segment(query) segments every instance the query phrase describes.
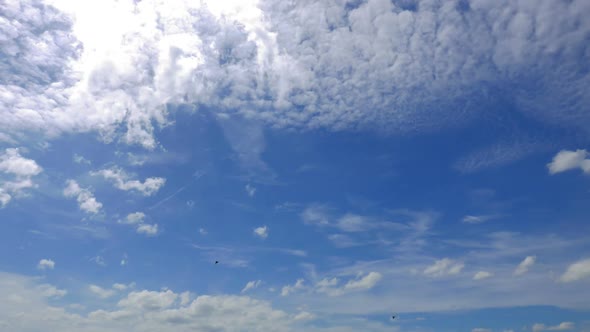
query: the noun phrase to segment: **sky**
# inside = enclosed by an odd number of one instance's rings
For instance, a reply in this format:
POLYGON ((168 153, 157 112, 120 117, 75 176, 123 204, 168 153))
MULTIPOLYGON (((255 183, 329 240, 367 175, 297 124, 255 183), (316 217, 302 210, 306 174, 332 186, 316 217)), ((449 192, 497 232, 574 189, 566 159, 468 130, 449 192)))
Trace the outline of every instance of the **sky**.
POLYGON ((348 331, 443 332, 590 331, 590 19, 589 0, 336 0, 314 1, 244 0, 209 1, 157 0, 8 0, 0 2, 0 296, 0 330, 23 332, 44 330, 94 332, 211 331, 344 332, 348 331))

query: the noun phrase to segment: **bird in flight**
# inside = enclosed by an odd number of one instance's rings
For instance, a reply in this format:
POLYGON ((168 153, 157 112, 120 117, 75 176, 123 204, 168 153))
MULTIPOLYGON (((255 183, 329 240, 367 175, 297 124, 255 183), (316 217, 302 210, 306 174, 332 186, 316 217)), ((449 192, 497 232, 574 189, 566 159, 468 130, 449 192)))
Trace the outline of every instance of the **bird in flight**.
POLYGON ((215 264, 218 264, 220 262, 216 261, 215 260, 215 264))
POLYGON ((396 316, 394 315, 393 314, 392 319, 395 319, 396 316))

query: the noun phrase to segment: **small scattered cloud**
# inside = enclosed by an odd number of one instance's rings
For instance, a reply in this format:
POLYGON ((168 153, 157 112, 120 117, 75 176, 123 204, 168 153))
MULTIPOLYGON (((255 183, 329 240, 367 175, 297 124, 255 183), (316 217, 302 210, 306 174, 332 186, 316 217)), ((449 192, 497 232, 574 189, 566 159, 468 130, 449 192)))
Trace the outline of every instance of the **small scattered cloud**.
POLYGON ((100 266, 104 267, 108 266, 107 265, 103 257, 99 255, 98 255, 94 257, 89 260, 95 263, 100 266))
POLYGON ((120 266, 126 266, 128 263, 128 255, 126 254, 125 253, 121 259, 120 264, 120 266))
POLYGON ((300 215, 302 219, 305 224, 314 225, 324 226, 329 224, 330 217, 328 212, 328 208, 326 206, 315 204, 313 204, 304 209, 300 215))
POLYGON ((51 270, 55 268, 55 263, 53 260, 49 259, 41 259, 38 264, 37 267, 39 270, 45 270, 49 269, 51 270))
POLYGON ((514 271, 513 275, 522 275, 528 272, 529 269, 535 264, 536 260, 536 256, 527 256, 517 267, 514 271))
POLYGON ((494 219, 499 218, 499 216, 497 215, 467 215, 463 217, 462 221, 463 223, 474 224, 484 223, 485 222, 494 219))
POLYGON ((450 275, 454 275, 459 274, 464 267, 464 263, 460 262, 457 262, 453 260, 448 258, 443 258, 445 259, 438 260, 432 265, 424 269, 423 273, 428 276, 433 277, 440 277, 450 275))
POLYGON ((473 275, 473 280, 481 280, 489 278, 493 276, 493 273, 492 273, 485 271, 479 271, 473 275))
POLYGON ((195 206, 195 202, 192 200, 188 200, 186 203, 187 207, 190 209, 191 209, 195 206))
POLYGON ((199 233, 204 236, 205 235, 209 234, 208 233, 208 231, 204 228, 199 228, 199 233))
POLYGON ((122 221, 120 222, 127 224, 139 224, 144 222, 146 215, 142 212, 135 212, 127 215, 125 219, 122 221))
POLYGON ((254 235, 259 237, 263 239, 265 239, 268 237, 268 233, 269 231, 267 226, 262 226, 255 228, 253 231, 254 235))
POLYGON ((575 324, 572 322, 563 322, 559 324, 554 326, 548 326, 544 324, 537 323, 533 325, 532 330, 533 332, 552 331, 567 331, 572 330, 575 328, 575 324))
POLYGON ((156 224, 151 225, 149 224, 142 224, 137 227, 136 232, 140 234, 143 234, 147 236, 156 236, 158 233, 158 225, 156 224))
POLYGON ((166 182, 166 178, 156 177, 151 177, 147 178, 142 182, 138 180, 131 179, 131 175, 127 174, 123 169, 115 166, 107 169, 91 172, 91 175, 96 176, 101 176, 105 179, 112 182, 116 188, 125 191, 135 191, 140 193, 145 196, 150 196, 156 193, 166 182))
POLYGON ((118 291, 124 291, 128 289, 133 288, 135 287, 135 283, 131 282, 133 283, 128 284, 116 283, 112 285, 112 288, 118 291))
POLYGON ((579 149, 575 151, 563 150, 556 154, 551 162, 547 165, 550 174, 555 174, 567 171, 569 170, 580 169, 585 173, 590 175, 590 164, 589 153, 584 149, 579 149))
POLYGON ((560 278, 560 281, 568 283, 590 278, 590 259, 583 259, 572 264, 568 266, 566 270, 560 278))
POLYGON ((300 290, 305 289, 304 283, 304 279, 298 279, 294 285, 287 285, 281 288, 281 296, 288 296, 288 295, 300 290))
POLYGON ((309 321, 314 319, 317 317, 313 314, 305 311, 302 311, 294 316, 293 319, 295 321, 309 321))
POLYGON ((60 289, 59 289, 54 286, 46 284, 42 284, 44 285, 39 285, 37 288, 42 296, 44 297, 51 298, 60 298, 66 295, 68 291, 60 289))
POLYGON ((474 328, 470 331, 473 332, 489 332, 493 331, 491 329, 483 328, 474 328))
POLYGON ((73 161, 78 164, 82 164, 91 165, 91 161, 80 155, 76 154, 74 154, 73 157, 73 161))
POLYGON ((76 198, 79 206, 80 210, 84 211, 88 213, 95 214, 99 212, 103 205, 97 201, 93 194, 90 190, 85 188, 81 188, 75 180, 70 179, 66 181, 66 186, 63 192, 64 196, 68 198, 76 198))
POLYGON ((87 288, 91 291, 90 292, 102 299, 106 299, 114 295, 115 295, 115 291, 111 289, 105 289, 99 286, 92 284, 87 288))
POLYGON ((377 272, 371 272, 366 275, 355 280, 351 280, 344 286, 344 290, 349 290, 353 291, 358 290, 365 290, 373 288, 382 278, 381 274, 377 272))
POLYGON ((245 187, 245 190, 249 197, 253 197, 256 193, 256 191, 257 189, 249 184, 248 183, 245 187))
POLYGON ((18 148, 7 148, 0 156, 0 172, 15 177, 10 180, 3 180, 0 176, 0 208, 5 206, 16 196, 21 196, 25 195, 25 189, 34 188, 38 186, 33 182, 32 177, 40 174, 43 170, 34 160, 23 157, 18 148))
POLYGON ((241 291, 241 293, 244 293, 250 290, 252 290, 258 288, 262 282, 261 280, 256 280, 254 281, 249 281, 246 285, 241 291))

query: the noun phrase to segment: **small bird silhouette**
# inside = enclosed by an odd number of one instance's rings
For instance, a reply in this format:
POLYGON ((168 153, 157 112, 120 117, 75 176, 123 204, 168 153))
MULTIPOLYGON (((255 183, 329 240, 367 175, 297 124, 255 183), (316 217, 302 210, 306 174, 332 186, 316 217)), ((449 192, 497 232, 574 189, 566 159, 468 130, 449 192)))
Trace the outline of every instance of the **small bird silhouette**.
POLYGON ((215 260, 215 264, 218 264, 220 262, 216 261, 215 260))
POLYGON ((392 316, 392 319, 395 319, 396 316, 392 316))

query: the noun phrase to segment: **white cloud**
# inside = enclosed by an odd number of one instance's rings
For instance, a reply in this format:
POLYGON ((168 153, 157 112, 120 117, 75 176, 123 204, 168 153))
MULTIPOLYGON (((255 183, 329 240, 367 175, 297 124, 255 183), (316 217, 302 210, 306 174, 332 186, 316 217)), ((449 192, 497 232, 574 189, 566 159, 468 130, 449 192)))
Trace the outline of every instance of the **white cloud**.
POLYGON ((95 172, 91 172, 92 175, 97 176, 101 176, 107 180, 113 182, 114 186, 119 189, 125 191, 135 190, 145 196, 150 196, 156 193, 166 183, 166 179, 159 177, 153 177, 147 178, 142 182, 138 180, 131 180, 129 175, 122 169, 117 167, 110 167, 112 168, 100 170, 95 172))
POLYGON ((528 272, 529 269, 535 264, 536 260, 536 256, 527 256, 517 267, 514 271, 514 275, 522 275, 528 272))
POLYGON ((473 280, 481 280, 489 278, 493 276, 493 273, 492 273, 485 271, 479 271, 473 275, 473 280))
POLYGON ((565 331, 572 330, 575 328, 575 324, 571 322, 563 322, 559 324, 554 326, 547 326, 543 324, 538 323, 534 324, 532 328, 533 332, 550 331, 565 331))
POLYGON ((114 295, 115 295, 115 291, 111 289, 105 289, 99 286, 92 284, 88 286, 88 288, 91 292, 97 296, 102 299, 106 299, 114 295))
POLYGON ((340 279, 336 278, 324 278, 315 284, 315 290, 319 293, 325 293, 331 296, 339 296, 344 294, 372 289, 382 278, 382 274, 378 272, 371 272, 364 275, 359 273, 356 278, 348 280, 348 282, 339 288, 340 279))
POLYGON ((304 283, 304 279, 298 279, 294 285, 287 285, 281 288, 281 296, 287 296, 290 294, 303 289, 305 288, 304 283))
POLYGON ((451 259, 447 258, 442 259, 437 261, 432 265, 424 269, 423 273, 428 276, 435 277, 439 277, 449 275, 455 275, 460 273, 464 266, 464 264, 460 262, 457 262, 451 259))
POLYGON ((75 180, 70 179, 66 181, 66 187, 63 191, 64 196, 69 198, 73 198, 75 197, 79 205, 79 208, 85 212, 95 214, 99 212, 103 205, 97 201, 92 192, 88 189, 82 189, 79 185, 75 180))
POLYGON ((108 266, 107 265, 103 257, 99 255, 96 256, 91 258, 90 261, 94 262, 95 263, 100 266, 104 267, 108 266))
POLYGON ((489 332, 493 331, 491 329, 483 328, 475 328, 470 332, 489 332))
POLYGON ((268 236, 268 227, 266 226, 262 226, 258 227, 253 230, 254 235, 255 235, 263 239, 267 238, 268 236))
POLYGON ((247 193, 249 197, 253 197, 255 194, 257 189, 249 184, 248 183, 245 187, 246 193, 247 193))
POLYGON ((118 302, 118 306, 120 307, 132 309, 140 309, 146 311, 155 311, 164 309, 172 306, 177 299, 178 295, 169 290, 162 292, 149 291, 143 290, 144 291, 133 292, 129 293, 126 298, 123 299, 118 302))
POLYGON ((37 267, 38 269, 43 270, 50 269, 54 269, 55 266, 55 262, 53 260, 49 259, 41 259, 38 264, 37 267))
POLYGON ((241 293, 244 293, 250 290, 251 290, 255 289, 259 287, 262 281, 260 280, 257 280, 253 281, 249 281, 246 285, 241 291, 241 293))
POLYGON ((464 223, 475 224, 481 223, 494 219, 499 217, 496 215, 466 215, 462 220, 464 223))
POLYGON ((113 284, 112 288, 119 291, 123 291, 126 290, 129 286, 125 284, 118 283, 114 283, 116 284, 113 284))
POLYGON ((373 288, 382 278, 381 274, 377 272, 371 272, 357 280, 350 280, 344 287, 345 290, 364 290, 373 288))
POLYGON ((80 155, 76 154, 74 154, 73 157, 73 161, 78 164, 83 164, 90 165, 91 163, 91 161, 80 155))
POLYGON ((14 196, 24 195, 24 190, 30 188, 35 188, 36 184, 32 181, 32 177, 40 174, 43 170, 34 160, 25 158, 21 156, 18 148, 7 148, 0 156, 0 208, 5 206, 11 201, 14 196), (13 176, 13 180, 7 180, 2 177, 1 173, 13 176))
POLYGON ((560 278, 561 282, 572 282, 584 279, 590 278, 590 259, 584 259, 576 262, 568 266, 566 270, 560 278))
POLYGON ((43 297, 54 298, 60 298, 66 295, 68 291, 60 289, 59 289, 54 286, 46 284, 44 284, 37 287, 43 297))
POLYGON ((329 215, 326 207, 321 205, 314 204, 307 207, 303 211, 300 215, 305 224, 315 225, 319 225, 321 226, 329 224, 329 215))
POLYGON ((6 5, 1 48, 9 65, 0 69, 0 109, 5 116, 0 120, 0 131, 6 139, 26 131, 53 137, 64 132, 98 132, 105 141, 119 140, 151 149, 156 148, 155 131, 169 123, 167 105, 188 104, 220 110, 220 114, 239 112, 279 127, 299 128, 362 129, 370 127, 400 133, 435 129, 476 118, 490 102, 489 92, 517 79, 534 80, 539 83, 517 89, 500 89, 517 104, 517 109, 545 121, 581 128, 588 122, 588 115, 580 105, 586 105, 588 74, 577 70, 583 59, 577 51, 586 45, 585 33, 590 28, 584 20, 585 4, 583 0, 566 2, 550 0, 543 6, 523 6, 510 1, 470 3, 468 10, 445 2, 417 1, 416 10, 410 11, 388 1, 368 1, 353 7, 345 2, 293 3, 247 1, 247 5, 223 2, 230 10, 218 10, 218 1, 195 2, 178 0, 174 2, 175 11, 169 10, 170 5, 157 1, 128 2, 106 1, 85 5, 63 0, 51 0, 60 10, 29 0, 20 5, 6 5), (95 31, 104 21, 113 21, 99 36, 95 31), (576 25, 559 24, 566 22, 584 22, 576 25))
POLYGON ((551 163, 547 164, 548 169, 550 174, 555 174, 570 170, 577 169, 581 169, 585 173, 590 174, 590 162, 589 153, 585 150, 579 149, 575 151, 563 150, 556 154, 553 159, 551 163))
MULTIPOLYGON (((91 332, 101 331, 118 332, 126 331, 141 332, 174 330, 179 332, 200 331, 215 331, 224 332, 244 330, 255 332, 271 331, 284 332, 293 330, 297 315, 278 310, 268 302, 254 299, 244 296, 218 295, 202 295, 192 299, 189 292, 179 294, 169 291, 152 291, 144 290, 131 293, 118 302, 116 306, 111 305, 114 296, 98 302, 90 300, 89 305, 81 306, 78 302, 68 303, 68 298, 55 302, 41 294, 37 278, 32 278, 0 272, 0 293, 8 295, 0 302, 0 328, 9 331, 68 331, 91 332), (79 312, 91 306, 95 308, 88 314, 79 312), (248 315, 235 315, 236 312, 243 312, 244 308, 248 308, 248 315)), ((299 319, 306 318, 302 314, 299 319)))
POLYGON ((208 233, 208 231, 207 230, 203 228, 199 228, 199 233, 202 235, 207 235, 208 233))
POLYGON ((148 236, 154 236, 158 234, 158 225, 156 224, 151 225, 149 224, 141 224, 136 228, 137 233, 142 234, 144 234, 148 236))
POLYGON ((143 212, 133 212, 135 213, 131 213, 126 216, 125 220, 122 221, 122 223, 129 224, 138 224, 143 223, 146 216, 143 212))

